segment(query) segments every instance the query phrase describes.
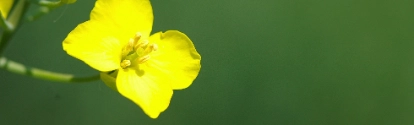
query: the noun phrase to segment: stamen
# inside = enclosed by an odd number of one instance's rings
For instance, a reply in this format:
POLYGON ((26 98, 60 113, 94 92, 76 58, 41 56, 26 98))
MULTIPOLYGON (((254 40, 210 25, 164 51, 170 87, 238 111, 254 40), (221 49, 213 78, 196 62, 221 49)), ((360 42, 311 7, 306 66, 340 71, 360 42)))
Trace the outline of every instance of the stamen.
POLYGON ((124 57, 128 55, 132 50, 133 49, 134 41, 135 40, 131 39, 127 42, 129 43, 123 48, 122 53, 122 57, 124 57))
POLYGON ((127 68, 132 65, 130 64, 132 63, 136 64, 136 63, 140 64, 146 62, 150 59, 150 53, 158 50, 158 46, 159 45, 150 43, 151 42, 146 39, 140 40, 142 38, 142 34, 139 32, 137 32, 134 37, 135 38, 130 38, 127 44, 123 49, 122 54, 122 59, 120 66, 125 69, 126 68, 127 68))
POLYGON ((135 41, 137 41, 141 38, 142 34, 139 32, 138 31, 135 35, 135 41))
POLYGON ((134 48, 135 50, 139 48, 143 48, 148 45, 148 40, 144 40, 140 42, 134 46, 134 48))
POLYGON ((151 54, 150 53, 158 50, 158 46, 156 44, 152 44, 150 45, 145 48, 143 53, 147 54, 151 54))
POLYGON ((131 51, 133 49, 134 45, 136 42, 135 43, 134 39, 130 38, 130 39, 127 46, 128 50, 131 51))
POLYGON ((135 35, 134 40, 133 38, 134 42, 134 45, 133 43, 134 50, 138 48, 139 48, 140 45, 138 44, 140 44, 139 41, 142 35, 140 32, 137 32, 135 35))
POLYGON ((143 44, 139 47, 146 47, 148 45, 149 41, 148 40, 144 40, 140 43, 143 44))
POLYGON ((138 59, 138 63, 140 63, 140 64, 145 62, 149 60, 150 58, 150 56, 148 55, 144 55, 146 56, 141 57, 138 59))
POLYGON ((125 69, 126 68, 130 66, 131 65, 131 61, 129 60, 123 60, 120 65, 121 67, 125 69))
POLYGON ((151 45, 152 51, 157 51, 158 49, 158 45, 157 44, 153 44, 151 45))

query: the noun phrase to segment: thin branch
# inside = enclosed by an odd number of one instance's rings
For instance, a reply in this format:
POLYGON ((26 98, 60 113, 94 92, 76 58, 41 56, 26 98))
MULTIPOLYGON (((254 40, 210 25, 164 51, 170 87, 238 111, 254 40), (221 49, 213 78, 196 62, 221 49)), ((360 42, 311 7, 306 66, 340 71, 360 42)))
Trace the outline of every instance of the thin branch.
POLYGON ((59 73, 45 70, 31 67, 28 67, 20 63, 9 60, 8 59, 4 57, 0 57, 0 68, 4 69, 11 72, 22 75, 24 75, 39 79, 51 81, 64 82, 88 82, 93 81, 101 79, 100 78, 99 74, 97 75, 90 76, 84 77, 75 77, 74 75, 70 74, 59 73))

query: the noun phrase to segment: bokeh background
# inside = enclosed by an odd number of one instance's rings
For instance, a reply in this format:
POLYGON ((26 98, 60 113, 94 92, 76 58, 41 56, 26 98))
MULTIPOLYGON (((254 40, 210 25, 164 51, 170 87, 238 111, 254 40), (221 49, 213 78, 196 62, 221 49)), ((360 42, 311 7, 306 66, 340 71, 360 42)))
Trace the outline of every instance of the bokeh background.
MULTIPOLYGON (((414 15, 414 0, 398 0, 394 1, 382 0, 373 1, 361 0, 267 0, 197 0, 152 0, 155 19, 153 32, 177 29, 187 34, 193 41, 198 51, 202 56, 202 68, 199 75, 190 88, 182 91, 175 91, 170 107, 155 120, 147 117, 138 106, 109 88, 101 81, 79 84, 65 84, 34 79, 0 70, 0 124, 9 125, 116 125, 151 124, 191 125, 236 124, 324 125, 365 125, 369 124, 400 125, 414 124, 414 15)), ((36 21, 25 23, 12 40, 4 54, 7 58, 35 67, 84 76, 98 73, 82 62, 67 55, 62 49, 61 42, 76 25, 87 20, 95 0, 79 0, 74 4, 62 7, 36 21)))

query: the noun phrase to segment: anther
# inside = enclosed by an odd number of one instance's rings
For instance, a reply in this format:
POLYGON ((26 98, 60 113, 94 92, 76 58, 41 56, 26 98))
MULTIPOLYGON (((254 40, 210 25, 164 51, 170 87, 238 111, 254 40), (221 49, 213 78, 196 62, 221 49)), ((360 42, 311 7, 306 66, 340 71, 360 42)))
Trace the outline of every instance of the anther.
POLYGON ((140 63, 140 64, 145 62, 149 60, 150 58, 150 56, 148 55, 144 55, 146 56, 141 57, 138 59, 138 63, 140 63))
POLYGON ((149 41, 148 40, 144 40, 140 43, 142 44, 141 47, 144 47, 148 45, 149 41))
POLYGON ((140 39, 142 35, 140 32, 137 32, 135 35, 134 39, 130 38, 133 40, 133 48, 135 49, 139 48, 140 44, 139 46, 140 43, 138 42, 140 39))
POLYGON ((152 50, 153 51, 157 51, 158 49, 158 48, 157 44, 151 44, 151 46, 150 46, 152 50))
POLYGON ((131 61, 129 60, 123 60, 120 65, 121 67, 125 69, 126 68, 130 66, 131 65, 131 61))
POLYGON ((127 46, 132 48, 133 47, 135 43, 134 39, 130 38, 130 39, 127 46))
POLYGON ((142 34, 139 32, 138 31, 135 35, 135 40, 137 41, 141 38, 142 34))

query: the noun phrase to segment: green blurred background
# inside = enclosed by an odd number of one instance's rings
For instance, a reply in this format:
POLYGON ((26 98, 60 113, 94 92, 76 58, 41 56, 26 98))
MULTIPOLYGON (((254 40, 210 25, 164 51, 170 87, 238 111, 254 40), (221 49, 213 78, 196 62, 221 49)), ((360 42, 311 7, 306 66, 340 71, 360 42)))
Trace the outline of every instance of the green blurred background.
MULTIPOLYGON (((370 1, 364 0, 303 0, 299 1, 285 0, 262 1, 246 0, 152 0, 155 19, 153 32, 177 29, 187 34, 193 41, 198 51, 202 56, 202 68, 199 75, 190 88, 182 91, 175 91, 170 107, 155 120, 151 119, 136 105, 116 92, 107 87, 100 81, 91 82, 86 84, 64 84, 34 79, 0 70, 0 125, 96 125, 168 124, 183 125, 237 124, 324 125, 365 125, 369 124, 402 125, 414 124, 414 24, 414 1, 410 0, 389 1, 385 0, 370 1)), ((8 58, 28 65, 55 71, 87 76, 97 73, 82 62, 67 55, 62 49, 61 42, 76 25, 87 20, 95 0, 79 0, 74 4, 62 7, 34 22, 25 23, 12 40, 4 54, 8 58)))

